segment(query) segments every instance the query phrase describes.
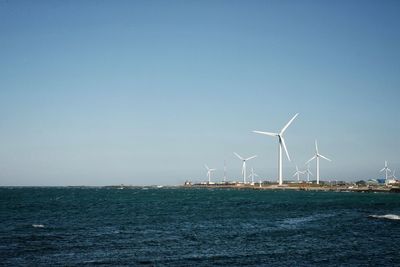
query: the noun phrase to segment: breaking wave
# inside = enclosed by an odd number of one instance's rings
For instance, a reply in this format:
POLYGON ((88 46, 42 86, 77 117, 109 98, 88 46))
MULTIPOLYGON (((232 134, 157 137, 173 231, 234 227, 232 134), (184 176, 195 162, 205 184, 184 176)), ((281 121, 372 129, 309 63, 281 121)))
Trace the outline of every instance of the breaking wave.
POLYGON ((398 215, 391 214, 387 214, 385 215, 369 215, 370 218, 382 219, 393 220, 400 220, 400 216, 398 215))

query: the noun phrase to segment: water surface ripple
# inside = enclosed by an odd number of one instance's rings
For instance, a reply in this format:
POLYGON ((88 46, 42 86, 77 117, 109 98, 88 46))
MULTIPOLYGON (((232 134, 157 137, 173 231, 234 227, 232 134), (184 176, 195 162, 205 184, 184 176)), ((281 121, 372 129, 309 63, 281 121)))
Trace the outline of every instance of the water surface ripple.
POLYGON ((277 191, 202 189, 127 189, 121 190, 105 188, 0 188, 0 265, 7 266, 191 266, 387 266, 400 266, 400 220, 390 219, 400 215, 400 194, 391 194, 277 191))

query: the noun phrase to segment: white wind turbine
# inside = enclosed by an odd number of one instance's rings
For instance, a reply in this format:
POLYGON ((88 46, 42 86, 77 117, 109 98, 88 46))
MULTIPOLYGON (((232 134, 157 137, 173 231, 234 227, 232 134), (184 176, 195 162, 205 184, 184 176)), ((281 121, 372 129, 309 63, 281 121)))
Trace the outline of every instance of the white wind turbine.
POLYGON ((239 155, 235 152, 234 153, 242 162, 242 171, 243 179, 243 183, 246 184, 246 161, 250 160, 257 157, 257 155, 251 156, 253 157, 245 158, 244 158, 239 155))
POLYGON ((388 173, 392 171, 388 168, 388 164, 386 160, 385 162, 385 167, 379 171, 381 172, 385 171, 385 179, 388 180, 388 173))
POLYGON ((397 178, 395 175, 395 171, 397 170, 393 170, 393 171, 390 178, 391 178, 396 180, 397 178))
POLYGON ((307 165, 307 169, 305 170, 305 174, 307 174, 307 182, 311 181, 310 180, 310 175, 313 176, 313 175, 310 170, 309 167, 309 163, 305 164, 307 165))
POLYGON ((296 167, 296 171, 293 176, 293 177, 297 176, 297 180, 299 183, 300 179, 300 174, 305 174, 305 171, 299 171, 297 164, 296 167))
POLYGON ((332 161, 330 159, 320 154, 319 155, 317 140, 315 142, 315 155, 309 160, 305 163, 307 164, 313 160, 316 159, 316 173, 317 183, 318 185, 320 180, 319 165, 319 158, 322 158, 328 161, 332 161))
POLYGON ((206 165, 204 165, 207 170, 208 182, 209 185, 211 182, 211 173, 217 169, 211 169, 206 165))
POLYGON ((290 162, 290 157, 286 147, 285 141, 283 137, 283 135, 286 130, 293 121, 298 115, 298 113, 294 115, 294 116, 282 129, 279 133, 274 133, 258 131, 254 131, 252 132, 257 133, 274 137, 278 137, 279 146, 278 155, 278 177, 279 185, 283 185, 282 166, 282 146, 285 151, 288 159, 290 162))
POLYGON ((251 168, 251 172, 249 176, 247 177, 251 177, 252 181, 252 185, 254 185, 254 177, 259 177, 259 175, 255 173, 253 168, 251 168))

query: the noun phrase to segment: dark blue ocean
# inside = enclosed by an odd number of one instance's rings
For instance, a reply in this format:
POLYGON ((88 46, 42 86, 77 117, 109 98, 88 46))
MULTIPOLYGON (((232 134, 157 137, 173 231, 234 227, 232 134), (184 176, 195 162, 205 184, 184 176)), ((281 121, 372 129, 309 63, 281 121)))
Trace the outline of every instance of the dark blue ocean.
POLYGON ((160 266, 352 266, 400 266, 400 220, 368 217, 370 215, 400 215, 400 194, 380 193, 354 193, 202 189, 132 189, 88 188, 0 188, 0 265, 5 266, 160 266))

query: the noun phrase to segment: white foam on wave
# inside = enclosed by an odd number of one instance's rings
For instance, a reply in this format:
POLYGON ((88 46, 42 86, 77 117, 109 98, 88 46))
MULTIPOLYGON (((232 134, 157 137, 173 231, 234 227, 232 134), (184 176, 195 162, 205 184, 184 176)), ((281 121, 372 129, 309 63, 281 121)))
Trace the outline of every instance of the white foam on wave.
POLYGON ((384 215, 369 215, 369 217, 374 218, 381 219, 396 220, 400 220, 400 216, 398 215, 391 214, 388 214, 384 215))
POLYGON ((32 227, 37 228, 43 228, 46 227, 42 224, 32 224, 32 227))
POLYGON ((299 217, 287 218, 279 222, 279 227, 288 228, 296 228, 301 227, 307 224, 312 222, 322 220, 331 217, 335 216, 335 214, 333 213, 322 213, 320 214, 315 214, 307 216, 299 217))

